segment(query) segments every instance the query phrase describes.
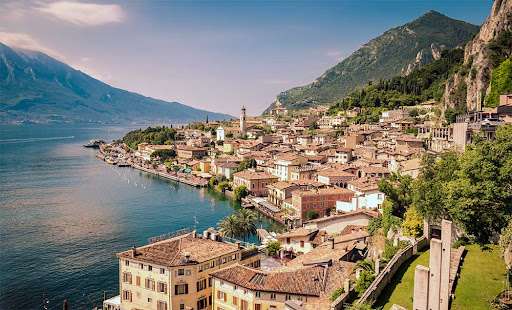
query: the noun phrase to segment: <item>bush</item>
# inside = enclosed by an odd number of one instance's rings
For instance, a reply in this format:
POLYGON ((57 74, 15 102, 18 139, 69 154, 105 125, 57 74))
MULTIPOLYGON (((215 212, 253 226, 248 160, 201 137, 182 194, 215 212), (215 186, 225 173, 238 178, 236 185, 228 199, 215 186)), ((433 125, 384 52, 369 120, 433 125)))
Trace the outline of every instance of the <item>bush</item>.
POLYGON ((344 288, 339 288, 337 289, 332 293, 330 297, 330 301, 333 302, 340 296, 344 293, 345 293, 344 288))
POLYGON ((384 261, 388 261, 398 252, 399 248, 398 245, 396 248, 393 244, 392 241, 388 240, 386 240, 384 250, 382 257, 384 261))
POLYGON ((228 181, 223 181, 219 183, 216 188, 218 192, 224 192, 226 190, 230 189, 230 185, 228 181))
POLYGON ((360 296, 361 296, 371 284, 375 279, 375 275, 374 273, 370 271, 365 270, 360 273, 360 275, 359 279, 357 279, 355 287, 355 290, 359 297, 360 296))
POLYGON ((267 255, 272 256, 274 256, 278 254, 281 248, 281 245, 279 241, 271 241, 266 244, 266 251, 267 255))

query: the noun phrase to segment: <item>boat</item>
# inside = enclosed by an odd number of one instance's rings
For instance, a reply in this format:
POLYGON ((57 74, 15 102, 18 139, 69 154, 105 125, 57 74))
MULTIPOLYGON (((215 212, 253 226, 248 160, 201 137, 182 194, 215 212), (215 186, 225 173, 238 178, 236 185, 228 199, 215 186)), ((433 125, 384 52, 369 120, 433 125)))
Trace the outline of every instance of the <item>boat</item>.
POLYGON ((89 148, 99 148, 101 144, 105 144, 105 142, 106 141, 97 139, 95 140, 90 140, 89 143, 83 145, 84 147, 89 148))

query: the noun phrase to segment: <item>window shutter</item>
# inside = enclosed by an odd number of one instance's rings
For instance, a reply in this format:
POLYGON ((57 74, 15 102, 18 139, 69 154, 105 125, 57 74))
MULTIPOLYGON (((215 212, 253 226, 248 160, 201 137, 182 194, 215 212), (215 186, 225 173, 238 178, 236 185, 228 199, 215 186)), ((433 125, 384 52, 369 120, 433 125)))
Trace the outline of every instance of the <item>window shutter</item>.
POLYGON ((188 294, 188 284, 185 284, 185 294, 188 294))

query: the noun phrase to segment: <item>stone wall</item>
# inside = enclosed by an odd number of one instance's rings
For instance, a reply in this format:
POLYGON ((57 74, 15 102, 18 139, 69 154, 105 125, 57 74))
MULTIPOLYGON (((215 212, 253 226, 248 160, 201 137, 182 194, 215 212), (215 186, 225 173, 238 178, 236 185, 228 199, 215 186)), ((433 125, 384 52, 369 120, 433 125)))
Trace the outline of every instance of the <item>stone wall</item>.
POLYGON ((409 245, 403 249, 398 252, 388 263, 384 269, 378 274, 376 278, 364 293, 360 299, 355 304, 362 304, 366 303, 373 304, 377 299, 386 286, 390 283, 393 277, 402 264, 410 259, 416 253, 424 248, 428 245, 428 241, 425 237, 421 237, 416 243, 409 245))

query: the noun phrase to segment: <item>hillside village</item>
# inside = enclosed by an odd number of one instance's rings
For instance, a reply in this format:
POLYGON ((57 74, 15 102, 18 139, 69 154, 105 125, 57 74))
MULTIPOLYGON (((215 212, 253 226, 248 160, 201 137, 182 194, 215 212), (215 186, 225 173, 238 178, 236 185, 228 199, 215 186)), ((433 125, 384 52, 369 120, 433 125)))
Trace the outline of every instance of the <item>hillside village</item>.
MULTIPOLYGON (((472 98, 464 88, 483 76, 469 71, 468 48, 476 44, 484 45, 475 57, 485 58, 494 55, 494 60, 507 64, 511 46, 505 39, 510 31, 510 1, 495 1, 491 15, 481 29, 495 28, 493 35, 476 34, 464 52, 457 48, 407 75, 372 83, 329 105, 294 105, 293 109, 277 100, 260 116, 248 116, 243 105, 238 119, 198 122, 180 126, 156 127, 131 131, 120 140, 108 144, 98 143, 99 158, 113 165, 127 166, 192 186, 207 188, 239 203, 234 213, 207 230, 186 229, 150 239, 148 244, 131 248, 119 253, 119 295, 104 301, 103 309, 207 309, 278 310, 325 309, 510 309, 512 293, 506 279, 512 265, 511 179, 512 125, 512 90, 495 75, 485 75, 488 96, 478 91, 472 98), (274 225, 265 228, 256 226, 261 216, 271 219, 274 225), (248 241, 254 234, 260 239, 257 244, 248 241)), ((507 70, 489 62, 480 61, 485 70, 507 70)))
MULTIPOLYGON (((433 155, 448 151, 463 152, 475 137, 493 140, 498 128, 512 122, 512 95, 502 95, 499 107, 460 115, 454 124, 442 126, 435 120, 434 105, 428 103, 383 112, 377 124, 349 124, 359 114, 358 108, 338 115, 329 115, 326 108, 320 107, 299 111, 290 111, 278 105, 265 116, 248 117, 243 107, 239 119, 221 122, 206 121, 176 128, 159 127, 133 132, 120 141, 100 146, 100 157, 113 164, 126 165, 198 187, 209 187, 241 202, 242 209, 252 209, 283 225, 280 231, 256 230, 262 242, 261 247, 241 242, 243 235, 212 228, 203 233, 187 231, 179 235, 119 254, 121 270, 121 303, 142 308, 149 300, 158 301, 158 292, 174 293, 169 302, 174 309, 206 309, 212 305, 214 309, 320 309, 340 309, 344 302, 354 301, 354 294, 359 297, 399 251, 424 248, 429 238, 439 236, 440 224, 417 221, 411 234, 397 227, 381 238, 372 235, 367 226, 385 214, 386 194, 381 181, 397 175, 414 179, 421 173, 424 154, 433 155), (134 296, 147 293, 140 281, 152 268, 180 276, 160 284, 146 299, 134 296), (361 283, 361 262, 372 262, 366 285, 361 283), (142 141, 162 138, 157 135, 163 132, 173 139, 154 144, 142 141), (288 279, 296 281, 304 281, 287 287, 288 279), (215 248, 219 253, 205 254, 215 248), (316 280, 310 274, 320 274, 316 280), (139 139, 135 145, 131 139, 139 139)), ((163 300, 158 309, 172 309, 163 300)), ((456 262, 454 276, 460 265, 456 262)))

